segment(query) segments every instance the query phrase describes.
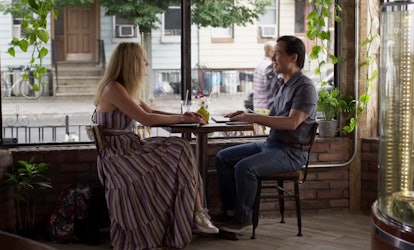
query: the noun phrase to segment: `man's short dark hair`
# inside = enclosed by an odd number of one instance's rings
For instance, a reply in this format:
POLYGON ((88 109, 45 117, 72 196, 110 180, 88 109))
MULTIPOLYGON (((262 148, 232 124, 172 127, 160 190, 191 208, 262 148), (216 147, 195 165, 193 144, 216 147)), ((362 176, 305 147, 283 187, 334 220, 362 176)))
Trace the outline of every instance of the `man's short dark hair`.
POLYGON ((304 67, 305 57, 306 50, 303 42, 300 38, 293 36, 282 36, 277 39, 277 42, 284 42, 285 44, 285 52, 289 55, 297 54, 297 58, 296 65, 301 69, 304 67))

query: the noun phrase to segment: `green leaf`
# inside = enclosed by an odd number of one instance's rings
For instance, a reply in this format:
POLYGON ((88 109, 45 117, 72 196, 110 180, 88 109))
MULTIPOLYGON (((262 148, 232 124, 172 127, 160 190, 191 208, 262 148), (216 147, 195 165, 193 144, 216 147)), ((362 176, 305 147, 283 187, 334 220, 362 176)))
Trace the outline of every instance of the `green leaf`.
MULTIPOLYGON (((48 49, 47 49, 44 47, 42 47, 39 52, 39 58, 44 58, 48 53, 48 49)), ((44 73, 46 73, 45 71, 44 73)))
POLYGON ((372 41, 368 38, 366 38, 359 46, 359 47, 363 47, 370 43, 372 41))
POLYGON ((374 81, 377 77, 379 72, 378 69, 377 69, 373 71, 371 76, 369 77, 368 81, 374 81))
POLYGON ((13 48, 9 48, 8 50, 8 54, 12 56, 13 57, 15 57, 15 49, 13 48))
POLYGON ((369 103, 368 102, 370 101, 370 96, 367 94, 363 94, 359 97, 359 101, 363 104, 365 105, 369 103))
POLYGON ((27 50, 29 46, 29 45, 28 41, 24 40, 21 40, 19 44, 20 49, 24 52, 27 52, 27 50))
POLYGON ((47 43, 49 39, 49 33, 45 30, 41 29, 40 31, 39 29, 37 34, 39 38, 42 42, 47 43))
POLYGON ((316 45, 312 47, 312 50, 309 56, 311 60, 312 59, 316 59, 319 58, 319 54, 321 50, 321 46, 316 45))

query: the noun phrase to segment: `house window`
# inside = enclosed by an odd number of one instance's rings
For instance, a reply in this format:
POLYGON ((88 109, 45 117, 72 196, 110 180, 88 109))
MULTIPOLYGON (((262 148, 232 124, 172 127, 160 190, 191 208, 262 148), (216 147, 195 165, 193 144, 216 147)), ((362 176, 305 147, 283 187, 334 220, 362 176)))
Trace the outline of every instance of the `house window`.
POLYGON ((120 38, 128 38, 137 37, 137 26, 135 25, 130 21, 124 18, 122 18, 118 16, 114 16, 115 30, 114 28, 115 34, 114 38, 115 37, 120 38))
POLYGON ((163 35, 166 36, 181 36, 181 10, 179 6, 170 6, 167 12, 165 13, 164 18, 164 31, 163 35))
POLYGON ((25 36, 25 34, 24 29, 21 28, 22 20, 22 18, 13 18, 12 31, 12 37, 17 38, 21 38, 25 36))
POLYGON ((278 0, 274 0, 276 1, 273 1, 271 6, 266 7, 266 13, 260 16, 259 15, 258 23, 259 33, 258 37, 263 38, 274 38, 278 36, 278 21, 277 4, 278 0))
POLYGON ((305 13, 306 7, 306 0, 296 0, 295 3, 295 32, 296 34, 301 33, 305 33, 305 21, 306 11, 305 13))
POLYGON ((167 11, 163 16, 162 29, 162 42, 165 43, 179 43, 181 40, 181 7, 179 6, 169 6, 168 10, 167 11))
POLYGON ((22 25, 24 18, 23 18, 26 13, 26 9, 24 4, 23 6, 20 0, 13 0, 12 3, 11 7, 5 12, 9 12, 12 16, 12 37, 18 38, 22 38, 26 35, 25 29, 22 29, 22 25), (22 9, 17 9, 13 7, 17 4, 22 5, 22 9))
POLYGON ((211 39, 213 43, 230 43, 234 42, 234 31, 233 27, 221 28, 223 27, 212 27, 211 30, 211 39))

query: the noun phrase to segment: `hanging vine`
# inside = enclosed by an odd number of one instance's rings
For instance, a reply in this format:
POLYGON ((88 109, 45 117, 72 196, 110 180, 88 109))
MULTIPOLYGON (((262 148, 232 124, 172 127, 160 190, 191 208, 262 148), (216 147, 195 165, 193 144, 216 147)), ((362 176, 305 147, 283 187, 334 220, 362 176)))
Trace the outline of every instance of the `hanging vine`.
POLYGON ((367 84, 363 94, 361 94, 356 104, 355 111, 356 112, 355 116, 350 119, 349 124, 343 127, 343 131, 346 133, 349 133, 353 131, 359 123, 361 115, 364 113, 371 98, 370 93, 377 78, 379 73, 378 68, 377 60, 377 56, 379 48, 379 40, 380 38, 378 32, 379 23, 379 19, 378 14, 375 13, 374 10, 379 8, 379 3, 374 4, 372 0, 368 0, 368 15, 369 19, 368 24, 367 37, 360 43, 359 47, 361 50, 365 48, 366 54, 365 59, 360 65, 360 69, 365 67, 367 71, 366 78, 367 84))
MULTIPOLYGON (((21 17, 21 28, 24 34, 25 35, 21 38, 14 37, 11 42, 11 46, 8 50, 8 54, 15 57, 16 49, 19 49, 24 52, 28 52, 31 48, 32 57, 28 63, 28 67, 33 75, 34 79, 33 89, 36 91, 39 90, 39 84, 43 84, 43 75, 47 73, 47 69, 43 64, 43 60, 49 51, 45 46, 49 40, 49 33, 47 30, 47 22, 49 14, 54 7, 54 0, 21 0, 19 1, 14 1, 10 5, 2 6, 5 14, 9 13, 15 16, 21 17)), ((24 73, 21 77, 25 80, 29 79, 29 73, 24 73)), ((51 13, 55 18, 57 15, 57 11, 51 13)))
MULTIPOLYGON (((342 58, 336 56, 328 46, 331 39, 331 34, 328 28, 329 26, 328 20, 333 17, 335 22, 342 22, 339 14, 342 10, 341 6, 333 0, 310 0, 308 1, 316 7, 307 15, 307 31, 306 36, 315 43, 309 56, 311 60, 317 60, 317 65, 314 70, 314 74, 321 76, 321 67, 327 63, 336 64, 342 62, 342 58)), ((370 100, 370 91, 378 75, 378 69, 376 61, 376 52, 378 51, 377 42, 379 35, 375 32, 376 28, 375 26, 379 23, 377 15, 372 13, 375 8, 371 0, 369 0, 369 6, 368 10, 369 20, 368 34, 365 40, 361 42, 359 48, 367 48, 366 60, 358 67, 368 67, 367 79, 368 85, 363 94, 361 94, 357 100, 347 97, 340 100, 342 104, 341 106, 342 110, 351 111, 355 112, 355 115, 349 119, 349 123, 342 128, 343 133, 350 133, 354 131, 360 120, 361 116, 365 110, 370 100)), ((322 82, 322 87, 326 85, 326 82, 322 82)))

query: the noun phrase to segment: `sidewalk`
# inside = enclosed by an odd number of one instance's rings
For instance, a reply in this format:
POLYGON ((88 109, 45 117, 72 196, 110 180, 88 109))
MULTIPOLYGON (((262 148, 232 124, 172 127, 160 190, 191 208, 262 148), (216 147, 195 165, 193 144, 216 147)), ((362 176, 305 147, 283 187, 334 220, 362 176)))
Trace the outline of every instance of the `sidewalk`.
MULTIPOLYGON (((2 100, 2 114, 5 115, 26 114, 37 115, 69 115, 74 116, 79 115, 83 116, 92 114, 95 108, 93 104, 92 97, 86 98, 77 98, 75 101, 67 98, 45 97, 38 100, 12 99, 6 99, 2 100)), ((208 108, 211 114, 221 114, 244 109, 244 100, 248 97, 243 94, 236 94, 232 95, 228 95, 212 96, 209 100, 209 106, 208 108)), ((147 102, 154 108, 170 112, 180 112, 181 101, 179 95, 170 95, 168 96, 159 96, 147 102)))
MULTIPOLYGON (((2 127, 8 129, 3 133, 3 137, 21 143, 35 143, 40 142, 45 143, 62 142, 66 140, 66 134, 70 132, 78 135, 79 141, 89 141, 84 127, 92 123, 91 116, 95 108, 92 97, 60 98, 51 97, 42 97, 41 99, 35 100, 27 100, 22 98, 6 99, 2 100, 2 127)), ((233 95, 223 94, 219 96, 212 96, 209 100, 209 104, 208 108, 211 115, 221 115, 225 113, 240 110, 244 110, 244 101, 247 97, 242 93, 233 95)), ((158 96, 147 102, 153 108, 173 113, 181 113, 181 100, 179 95, 165 95, 163 96, 158 96)), ((168 133, 160 128, 155 127, 151 129, 151 135, 168 135, 168 133)), ((196 105, 193 109, 195 111, 198 109, 196 105)))

